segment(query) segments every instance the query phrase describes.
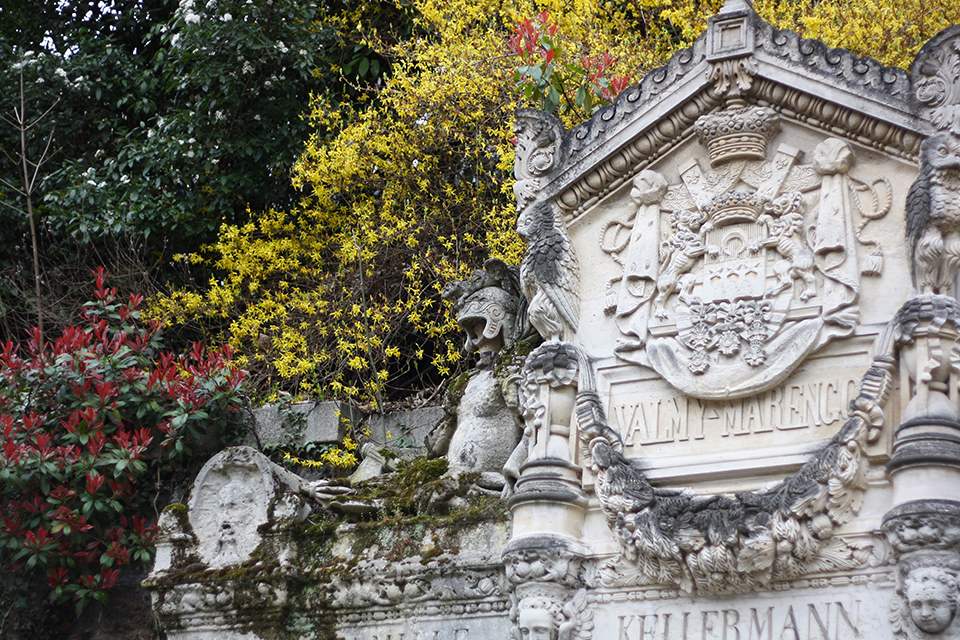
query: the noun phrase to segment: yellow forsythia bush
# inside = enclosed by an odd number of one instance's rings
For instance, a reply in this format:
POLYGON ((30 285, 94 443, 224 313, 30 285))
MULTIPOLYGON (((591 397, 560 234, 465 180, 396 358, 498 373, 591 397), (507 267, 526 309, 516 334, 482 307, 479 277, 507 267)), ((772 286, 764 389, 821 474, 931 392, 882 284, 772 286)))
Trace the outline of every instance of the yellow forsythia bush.
MULTIPOLYGON (((609 73, 638 79, 697 36, 722 3, 718 0, 618 3, 593 0, 526 2, 515 0, 411 0, 418 17, 418 34, 392 47, 369 43, 393 61, 392 73, 363 108, 338 107, 316 96, 307 114, 314 130, 295 169, 295 184, 304 190, 302 203, 288 211, 251 212, 247 225, 223 225, 217 242, 189 260, 206 263, 218 276, 202 291, 179 290, 153 299, 153 314, 174 323, 194 323, 235 347, 240 361, 260 389, 378 401, 429 386, 461 367, 460 338, 438 295, 447 281, 466 277, 489 256, 517 264, 523 248, 514 231, 515 213, 512 195, 512 112, 518 105, 513 76, 518 64, 508 42, 518 21, 547 10, 566 51, 585 56, 609 52, 617 59, 609 73)), ((892 64, 907 65, 924 40, 952 22, 960 22, 960 4, 953 0, 823 0, 816 2, 757 1, 756 10, 770 22, 892 64)))

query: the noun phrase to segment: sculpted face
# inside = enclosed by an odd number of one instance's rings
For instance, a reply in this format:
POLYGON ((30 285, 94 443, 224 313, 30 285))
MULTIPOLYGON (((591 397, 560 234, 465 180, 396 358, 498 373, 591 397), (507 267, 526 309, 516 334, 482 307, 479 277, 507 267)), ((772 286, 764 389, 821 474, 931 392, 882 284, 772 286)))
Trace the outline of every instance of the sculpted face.
POLYGON ((552 614, 548 610, 537 608, 520 610, 518 624, 520 629, 522 640, 554 640, 554 622, 552 614))
POLYGON ((949 585, 939 580, 932 579, 907 580, 905 592, 911 617, 918 628, 928 633, 940 633, 950 624, 954 617, 956 608, 955 595, 949 585))

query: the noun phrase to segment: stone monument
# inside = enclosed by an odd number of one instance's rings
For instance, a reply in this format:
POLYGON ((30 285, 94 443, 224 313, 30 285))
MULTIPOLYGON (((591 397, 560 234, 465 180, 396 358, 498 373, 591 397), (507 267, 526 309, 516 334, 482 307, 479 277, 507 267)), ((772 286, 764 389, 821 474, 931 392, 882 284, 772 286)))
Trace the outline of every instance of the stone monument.
MULTIPOLYGON (((960 26, 949 28, 924 45, 908 73, 772 28, 741 0, 730 0, 696 42, 571 132, 549 114, 523 108, 515 114, 517 227, 528 246, 517 273, 497 262, 449 290, 471 350, 495 352, 524 337, 524 318, 536 333, 514 382, 524 432, 488 445, 493 402, 462 405, 446 451, 454 473, 501 471, 516 481, 506 500, 510 524, 480 517, 444 531, 427 522, 405 543, 415 551, 398 557, 393 523, 362 545, 362 526, 340 527, 335 543, 321 550, 297 535, 301 490, 279 498, 251 544, 240 541, 242 515, 262 521, 242 469, 224 471, 212 499, 190 503, 190 522, 203 501, 220 527, 210 534, 167 523, 152 584, 169 637, 315 638, 417 640, 924 640, 960 638, 960 307, 960 26), (211 614, 175 613, 196 599, 211 614), (262 623, 238 622, 246 610, 261 612, 262 623)), ((504 392, 488 375, 474 375, 491 391, 504 392)))

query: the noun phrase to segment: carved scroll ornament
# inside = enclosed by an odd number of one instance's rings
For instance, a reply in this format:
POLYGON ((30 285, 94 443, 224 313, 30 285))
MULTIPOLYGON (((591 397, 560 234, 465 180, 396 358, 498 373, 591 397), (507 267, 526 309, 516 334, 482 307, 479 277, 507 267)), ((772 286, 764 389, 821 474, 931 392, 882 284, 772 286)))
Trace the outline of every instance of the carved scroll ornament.
POLYGON ((923 46, 911 67, 915 97, 925 111, 928 118, 938 130, 960 135, 960 26, 953 26, 940 33, 923 46))

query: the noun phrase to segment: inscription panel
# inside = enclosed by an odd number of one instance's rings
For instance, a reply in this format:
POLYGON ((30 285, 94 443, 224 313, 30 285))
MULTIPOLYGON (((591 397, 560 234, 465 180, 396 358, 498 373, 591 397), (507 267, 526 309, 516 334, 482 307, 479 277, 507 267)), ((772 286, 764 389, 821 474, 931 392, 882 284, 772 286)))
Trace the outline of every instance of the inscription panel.
POLYGON ((750 450, 767 447, 782 448, 786 445, 808 445, 832 437, 845 421, 850 401, 856 396, 861 378, 870 363, 870 338, 862 337, 841 352, 809 359, 782 384, 752 396, 727 400, 700 399, 682 394, 646 368, 618 366, 599 368, 598 380, 610 424, 620 433, 629 455, 664 456, 750 450))
POLYGON ((597 603, 595 610, 593 640, 870 640, 892 637, 887 614, 892 589, 859 588, 850 592, 827 590, 801 595, 794 593, 757 594, 750 597, 706 599, 700 598, 663 601, 597 603))
POLYGON ((337 636, 339 640, 502 640, 509 638, 512 626, 506 611, 483 615, 466 615, 454 618, 425 616, 408 616, 400 620, 383 620, 379 622, 344 624, 338 628, 337 636))
POLYGON ((725 448, 722 440, 746 436, 754 446, 763 446, 766 440, 783 440, 780 434, 799 430, 816 431, 827 426, 839 427, 845 417, 845 409, 857 393, 860 370, 844 370, 824 378, 817 374, 814 379, 798 379, 749 398, 725 401, 700 400, 683 396, 671 397, 661 389, 651 389, 633 394, 614 397, 611 403, 611 420, 629 447, 637 448, 666 445, 709 439, 709 446, 725 448))

